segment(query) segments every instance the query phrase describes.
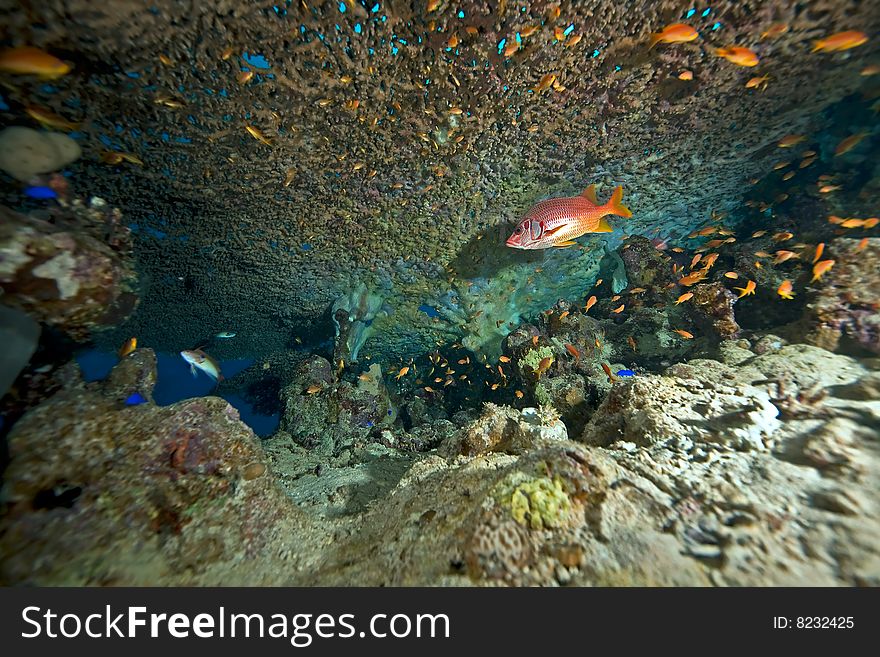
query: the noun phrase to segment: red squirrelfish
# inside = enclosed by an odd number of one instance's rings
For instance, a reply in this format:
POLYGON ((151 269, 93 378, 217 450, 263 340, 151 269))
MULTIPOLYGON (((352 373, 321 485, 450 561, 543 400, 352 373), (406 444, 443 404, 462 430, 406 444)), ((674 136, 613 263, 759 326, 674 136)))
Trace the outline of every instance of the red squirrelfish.
POLYGON ((580 196, 547 199, 536 204, 525 216, 506 242, 507 246, 520 249, 540 249, 571 246, 576 238, 587 233, 600 233, 613 231, 611 227, 604 218, 607 214, 630 218, 633 214, 622 202, 623 189, 620 185, 615 189, 611 198, 606 204, 600 205, 596 197, 594 185, 590 185, 580 196))

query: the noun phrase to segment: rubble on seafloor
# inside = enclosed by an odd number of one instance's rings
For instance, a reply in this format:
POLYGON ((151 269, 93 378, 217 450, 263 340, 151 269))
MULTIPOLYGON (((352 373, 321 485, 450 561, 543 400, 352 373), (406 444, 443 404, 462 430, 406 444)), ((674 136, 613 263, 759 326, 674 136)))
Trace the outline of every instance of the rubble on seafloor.
POLYGON ((878 427, 880 423, 880 362, 857 359, 769 335, 751 343, 741 338, 720 343, 716 358, 697 358, 608 387, 579 433, 571 433, 552 404, 520 408, 487 404, 479 411, 413 425, 409 432, 392 422, 364 428, 391 404, 380 375, 362 391, 336 379, 327 361, 306 361, 284 393, 287 403, 282 429, 262 444, 225 401, 209 396, 160 407, 151 402, 156 357, 142 348, 120 362, 105 382, 85 383, 70 375, 63 388, 23 417, 8 436, 11 461, 4 480, 0 578, 8 584, 579 585, 880 585, 880 535, 878 427), (136 391, 145 402, 127 407, 125 399, 136 391), (305 393, 314 384, 326 390, 305 393))

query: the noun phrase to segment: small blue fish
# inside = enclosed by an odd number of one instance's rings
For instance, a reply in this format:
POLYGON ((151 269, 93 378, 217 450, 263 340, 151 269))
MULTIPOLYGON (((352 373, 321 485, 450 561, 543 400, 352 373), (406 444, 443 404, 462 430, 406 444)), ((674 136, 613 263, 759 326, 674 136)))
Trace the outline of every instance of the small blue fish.
POLYGON ((137 392, 135 392, 125 399, 125 404, 129 406, 133 406, 142 404, 148 401, 144 396, 137 392))
POLYGON ((616 372, 616 375, 620 377, 631 377, 635 376, 635 372, 633 370, 625 369, 621 369, 616 372))
POLYGON ((44 186, 27 186, 24 191, 25 195, 34 199, 43 200, 56 199, 58 195, 52 187, 44 186))

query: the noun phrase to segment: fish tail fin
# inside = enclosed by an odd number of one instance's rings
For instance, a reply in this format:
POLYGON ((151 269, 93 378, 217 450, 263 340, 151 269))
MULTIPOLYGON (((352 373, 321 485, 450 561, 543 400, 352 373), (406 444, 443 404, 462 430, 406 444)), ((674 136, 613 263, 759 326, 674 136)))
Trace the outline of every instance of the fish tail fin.
POLYGON ((662 39, 662 33, 655 33, 650 35, 650 44, 648 50, 654 49, 652 48, 656 46, 657 42, 658 44, 662 39))
POLYGON ((611 214, 612 214, 626 218, 632 217, 632 213, 628 207, 622 204, 623 190, 622 186, 617 186, 614 191, 611 198, 607 204, 607 208, 611 214))

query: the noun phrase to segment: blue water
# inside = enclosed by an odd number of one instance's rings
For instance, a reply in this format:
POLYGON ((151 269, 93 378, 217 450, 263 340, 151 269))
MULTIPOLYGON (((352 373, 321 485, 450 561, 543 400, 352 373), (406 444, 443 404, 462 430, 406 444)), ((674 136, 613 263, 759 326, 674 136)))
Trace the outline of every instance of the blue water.
MULTIPOLYGON (((212 395, 216 386, 215 382, 203 373, 199 372, 197 377, 192 377, 188 364, 177 354, 157 352, 157 382, 153 392, 153 397, 157 405, 166 406, 185 399, 212 395)), ((233 394, 218 395, 227 401, 239 411, 242 421, 252 428, 257 435, 264 437, 272 434, 277 428, 280 419, 279 415, 266 416, 255 412, 250 404, 240 396, 233 394)), ((82 371, 85 382, 105 379, 119 360, 115 354, 92 349, 78 353, 76 359, 82 371)), ((254 363, 252 359, 239 359, 219 362, 225 377, 230 378, 254 363)))

